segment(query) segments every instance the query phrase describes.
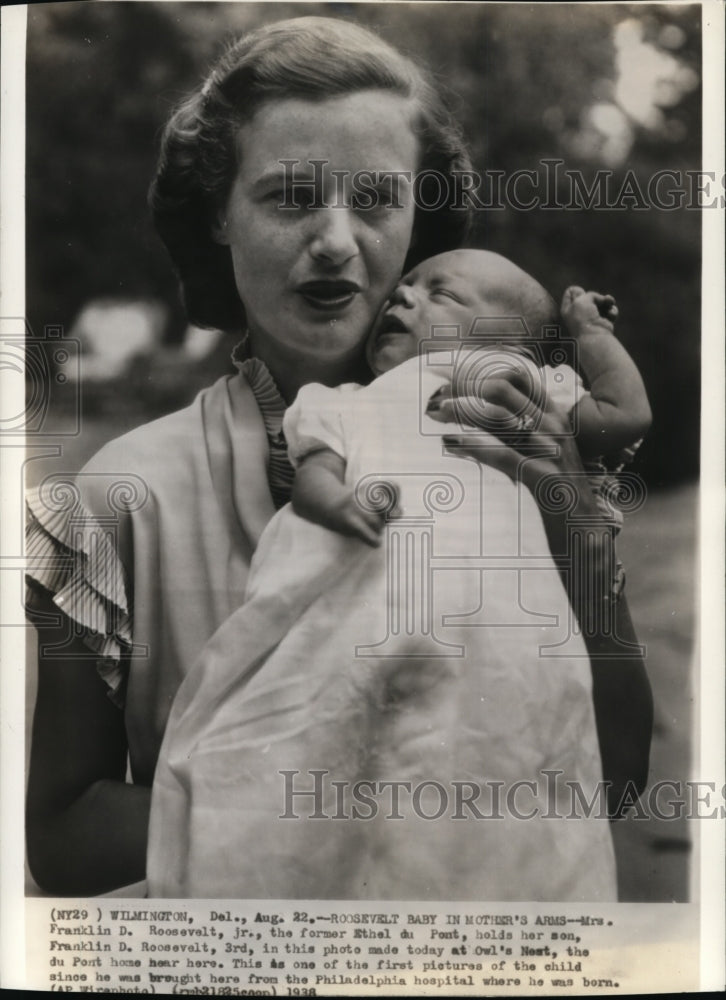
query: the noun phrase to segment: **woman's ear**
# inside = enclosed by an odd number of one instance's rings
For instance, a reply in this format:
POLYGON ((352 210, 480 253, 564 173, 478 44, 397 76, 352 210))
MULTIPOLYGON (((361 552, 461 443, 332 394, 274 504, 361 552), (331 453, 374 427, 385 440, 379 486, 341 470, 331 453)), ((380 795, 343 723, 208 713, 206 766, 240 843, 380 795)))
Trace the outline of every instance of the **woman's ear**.
POLYGON ((211 231, 212 238, 214 242, 220 245, 229 245, 229 239, 227 231, 227 221, 225 212, 220 212, 217 216, 213 223, 211 231))

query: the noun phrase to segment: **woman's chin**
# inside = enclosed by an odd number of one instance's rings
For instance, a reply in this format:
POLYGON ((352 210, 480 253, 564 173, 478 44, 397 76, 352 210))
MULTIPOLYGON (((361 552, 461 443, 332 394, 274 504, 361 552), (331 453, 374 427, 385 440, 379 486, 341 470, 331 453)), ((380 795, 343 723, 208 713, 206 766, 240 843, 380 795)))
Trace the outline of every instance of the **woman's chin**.
POLYGON ((300 314, 295 324, 295 346, 312 357, 316 356, 331 361, 361 354, 364 350, 371 322, 368 316, 361 317, 352 311, 342 311, 338 313, 333 312, 329 314, 305 312, 300 314))

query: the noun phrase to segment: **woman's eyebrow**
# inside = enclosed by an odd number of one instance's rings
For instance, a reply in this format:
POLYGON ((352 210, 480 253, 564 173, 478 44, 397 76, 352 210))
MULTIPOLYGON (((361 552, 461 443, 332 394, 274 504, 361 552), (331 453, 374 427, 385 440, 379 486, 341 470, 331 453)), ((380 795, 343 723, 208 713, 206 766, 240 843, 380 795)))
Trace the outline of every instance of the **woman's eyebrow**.
POLYGON ((282 161, 264 172, 253 182, 252 189, 254 190, 274 183, 283 184, 290 186, 299 183, 309 187, 319 176, 319 172, 305 164, 296 162, 293 170, 290 165, 291 161, 282 161))
POLYGON ((275 185, 283 185, 288 181, 292 181, 292 179, 284 168, 281 166, 270 170, 266 171, 253 182, 252 189, 253 193, 275 185))
POLYGON ((306 170, 304 166, 296 167, 294 173, 282 162, 280 166, 266 171, 252 183, 250 191, 252 197, 261 197, 276 190, 285 191, 285 198, 292 197, 291 207, 295 206, 298 196, 308 203, 314 194, 313 200, 316 204, 322 200, 324 187, 322 180, 317 172, 313 170, 306 170))

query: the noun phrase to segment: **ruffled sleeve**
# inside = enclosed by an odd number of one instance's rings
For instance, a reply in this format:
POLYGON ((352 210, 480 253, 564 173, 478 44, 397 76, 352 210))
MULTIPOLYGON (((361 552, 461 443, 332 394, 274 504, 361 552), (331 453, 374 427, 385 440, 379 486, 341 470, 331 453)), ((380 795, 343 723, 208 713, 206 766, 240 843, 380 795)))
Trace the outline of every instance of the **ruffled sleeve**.
POLYGON ((346 452, 341 414, 341 395, 359 388, 356 384, 347 384, 332 389, 316 383, 311 383, 301 388, 293 404, 285 413, 283 427, 291 461, 294 467, 309 453, 328 447, 341 457, 346 458, 346 452))
POLYGON ((57 607, 79 627, 81 637, 90 650, 98 655, 97 669, 109 688, 109 695, 116 704, 122 705, 125 676, 123 661, 132 648, 132 623, 124 571, 115 547, 114 525, 104 525, 84 506, 78 490, 67 481, 61 489, 51 484, 30 490, 26 497, 27 522, 26 539, 28 606, 33 606, 33 586, 39 586, 50 592, 57 607))

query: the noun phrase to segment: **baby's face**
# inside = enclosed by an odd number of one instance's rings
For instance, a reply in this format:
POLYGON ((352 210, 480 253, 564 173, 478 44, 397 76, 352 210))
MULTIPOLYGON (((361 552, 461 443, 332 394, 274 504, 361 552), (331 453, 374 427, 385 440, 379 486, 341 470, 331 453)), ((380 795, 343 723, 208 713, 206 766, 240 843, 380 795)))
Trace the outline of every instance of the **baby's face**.
POLYGON ((466 337, 474 320, 479 317, 507 316, 508 289, 498 275, 482 274, 482 260, 477 251, 460 250, 442 254, 424 261, 402 278, 379 314, 367 345, 368 363, 377 376, 418 355, 420 342, 432 338, 434 326, 458 327, 461 339, 466 337))

